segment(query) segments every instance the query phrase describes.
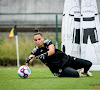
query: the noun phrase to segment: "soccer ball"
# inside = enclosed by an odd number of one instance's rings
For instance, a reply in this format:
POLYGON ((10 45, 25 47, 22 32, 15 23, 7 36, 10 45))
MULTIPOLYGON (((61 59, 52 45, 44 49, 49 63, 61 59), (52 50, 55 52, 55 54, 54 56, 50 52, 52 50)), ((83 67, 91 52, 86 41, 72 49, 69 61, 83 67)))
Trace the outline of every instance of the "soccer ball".
POLYGON ((24 65, 22 66, 20 66, 18 70, 18 76, 22 78, 28 78, 31 74, 31 70, 28 66, 24 65))

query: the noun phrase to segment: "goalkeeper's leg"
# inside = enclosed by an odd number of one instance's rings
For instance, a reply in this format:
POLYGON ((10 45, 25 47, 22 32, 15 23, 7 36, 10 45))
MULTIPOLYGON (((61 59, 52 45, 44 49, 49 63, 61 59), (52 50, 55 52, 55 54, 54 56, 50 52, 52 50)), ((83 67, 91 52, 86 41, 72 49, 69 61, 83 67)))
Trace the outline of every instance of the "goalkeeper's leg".
POLYGON ((92 76, 92 72, 91 75, 90 74, 89 70, 92 65, 92 63, 90 61, 78 58, 75 59, 75 61, 74 59, 72 63, 71 61, 71 67, 77 70, 78 69, 84 68, 84 72, 81 72, 88 75, 86 76, 91 76, 92 76))
POLYGON ((62 72, 59 77, 79 77, 79 73, 74 69, 70 67, 65 67, 62 71, 62 72))

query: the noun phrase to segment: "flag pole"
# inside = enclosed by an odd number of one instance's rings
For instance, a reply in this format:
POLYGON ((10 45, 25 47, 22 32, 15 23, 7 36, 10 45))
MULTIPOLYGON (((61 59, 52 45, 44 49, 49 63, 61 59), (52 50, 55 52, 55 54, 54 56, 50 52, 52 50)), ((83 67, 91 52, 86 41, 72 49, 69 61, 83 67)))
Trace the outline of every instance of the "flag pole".
POLYGON ((17 67, 19 67, 19 55, 18 44, 18 35, 14 36, 16 37, 16 46, 17 58, 17 67))

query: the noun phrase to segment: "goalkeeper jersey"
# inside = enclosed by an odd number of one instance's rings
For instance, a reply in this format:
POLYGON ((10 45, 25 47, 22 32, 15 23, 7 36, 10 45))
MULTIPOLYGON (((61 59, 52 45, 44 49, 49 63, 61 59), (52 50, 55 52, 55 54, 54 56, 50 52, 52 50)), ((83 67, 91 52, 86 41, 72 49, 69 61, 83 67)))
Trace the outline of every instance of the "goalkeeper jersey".
MULTIPOLYGON (((57 73, 59 70, 60 68, 61 70, 66 62, 69 66, 70 62, 70 58, 69 60, 70 56, 67 55, 61 51, 57 49, 55 49, 55 53, 52 55, 47 57, 46 59, 42 60, 41 61, 49 67, 49 68, 52 72, 53 73, 57 73)), ((48 46, 52 44, 53 44, 51 40, 47 39, 48 40, 44 40, 44 47, 39 48, 38 46, 35 46, 32 51, 31 54, 34 55, 36 56, 34 57, 38 57, 38 55, 42 54, 48 51, 49 50, 48 46)))

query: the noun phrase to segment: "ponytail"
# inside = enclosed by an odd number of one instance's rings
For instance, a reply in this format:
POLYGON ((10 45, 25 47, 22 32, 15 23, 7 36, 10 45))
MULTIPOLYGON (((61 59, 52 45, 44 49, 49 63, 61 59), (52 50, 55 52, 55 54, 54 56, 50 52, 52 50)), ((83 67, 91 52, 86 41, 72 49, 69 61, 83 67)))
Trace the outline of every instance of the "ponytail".
POLYGON ((39 35, 39 33, 42 37, 43 36, 39 31, 38 27, 37 29, 36 27, 34 30, 33 38, 35 35, 39 35))

